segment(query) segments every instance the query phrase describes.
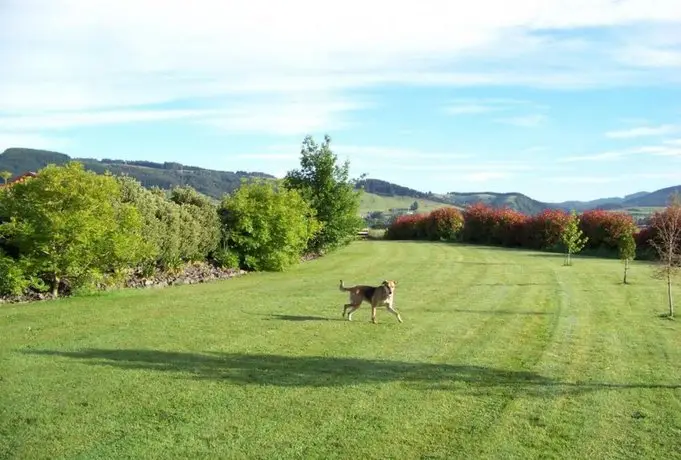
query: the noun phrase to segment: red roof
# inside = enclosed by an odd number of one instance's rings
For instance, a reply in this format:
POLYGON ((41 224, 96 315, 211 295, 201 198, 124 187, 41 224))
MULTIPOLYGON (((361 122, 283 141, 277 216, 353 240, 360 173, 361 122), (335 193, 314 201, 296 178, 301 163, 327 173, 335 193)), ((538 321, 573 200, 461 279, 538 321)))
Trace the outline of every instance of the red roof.
POLYGON ((14 179, 9 181, 5 184, 0 184, 0 188, 11 185, 12 184, 20 182, 23 182, 26 178, 31 177, 37 177, 37 174, 33 172, 27 172, 23 174, 14 179))

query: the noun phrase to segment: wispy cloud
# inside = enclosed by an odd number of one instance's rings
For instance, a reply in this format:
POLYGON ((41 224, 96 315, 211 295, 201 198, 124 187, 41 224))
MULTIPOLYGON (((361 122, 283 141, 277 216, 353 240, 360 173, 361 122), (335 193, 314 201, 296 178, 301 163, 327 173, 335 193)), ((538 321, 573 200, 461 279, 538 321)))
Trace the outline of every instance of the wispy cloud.
POLYGON ((457 99, 452 101, 443 108, 443 112, 450 115, 464 115, 477 114, 532 108, 530 109, 544 108, 546 107, 529 101, 517 99, 501 98, 468 98, 466 99, 457 99))
POLYGON ((62 150, 72 145, 72 139, 60 136, 50 136, 33 133, 28 133, 6 132, 0 131, 0 154, 6 149, 11 147, 44 149, 49 150, 62 150))
POLYGON ((598 153, 585 155, 581 155, 562 157, 555 160, 562 163, 573 162, 605 161, 609 161, 621 159, 623 157, 628 156, 634 153, 634 152, 623 150, 625 151, 609 151, 598 153))
MULTIPOLYGON (((495 0, 481 0, 463 7, 446 0, 435 0, 425 3, 351 0, 336 4, 296 0, 280 3, 259 0, 221 3, 207 0, 164 2, 162 14, 158 14, 158 2, 150 0, 109 2, 94 0, 85 5, 74 0, 56 0, 46 3, 21 0, 4 5, 0 23, 0 59, 10 70, 0 73, 0 100, 5 111, 85 110, 136 106, 191 99, 235 95, 287 94, 292 91, 343 94, 348 91, 386 84, 460 86, 509 86, 575 88, 657 84, 680 81, 675 55, 649 35, 641 45, 656 66, 635 66, 613 56, 612 50, 632 46, 625 38, 633 25, 644 24, 649 29, 681 24, 681 11, 676 0, 659 0, 652 9, 646 0, 580 2, 579 8, 561 0, 519 0, 507 8, 495 0), (606 27, 614 33, 594 35, 578 40, 562 32, 585 27, 606 27), (389 10, 390 21, 377 28, 376 19, 384 17, 389 10), (334 17, 332 21, 317 26, 319 17, 334 17), (290 24, 314 24, 311 29, 290 24)), ((248 122, 240 126, 231 121, 224 124, 230 129, 251 129, 248 122)), ((471 106, 464 110, 481 110, 471 106)))
POLYGON ((604 175, 591 175, 550 176, 542 178, 543 181, 555 183, 595 184, 604 184, 618 182, 629 182, 637 180, 652 179, 681 180, 681 172, 653 172, 649 173, 635 173, 604 175))
POLYGON ((533 115, 528 115, 512 117, 496 119, 495 121, 499 123, 507 124, 520 127, 528 127, 526 128, 536 127, 544 123, 548 118, 546 115, 540 114, 531 114, 533 115))
POLYGON ((605 137, 612 138, 625 139, 641 137, 661 136, 671 134, 680 130, 681 129, 681 125, 669 124, 663 124, 665 125, 651 126, 642 126, 620 130, 610 131, 605 133, 605 137))

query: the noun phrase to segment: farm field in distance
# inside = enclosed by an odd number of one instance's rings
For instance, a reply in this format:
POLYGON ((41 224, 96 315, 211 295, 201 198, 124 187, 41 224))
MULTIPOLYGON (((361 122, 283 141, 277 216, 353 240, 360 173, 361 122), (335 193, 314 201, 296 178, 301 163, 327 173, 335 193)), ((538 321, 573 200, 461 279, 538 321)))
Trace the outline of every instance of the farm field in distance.
POLYGON ((454 207, 460 209, 456 206, 429 200, 403 196, 384 196, 365 192, 361 192, 360 213, 363 214, 374 211, 380 211, 387 212, 391 209, 398 209, 396 208, 408 209, 415 200, 419 205, 417 212, 426 212, 443 207, 454 207))
POLYGON ((644 262, 633 262, 628 286, 621 285, 622 265, 616 260, 576 257, 572 267, 563 267, 560 254, 427 242, 361 241, 323 258, 295 266, 285 273, 257 273, 222 282, 162 289, 132 290, 25 305, 0 306, 0 458, 349 458, 681 458, 681 324, 657 317, 666 311, 665 283, 650 277, 651 267, 644 262), (405 320, 401 325, 386 310, 378 310, 378 325, 370 324, 370 308, 365 303, 348 322, 340 316, 348 295, 337 290, 340 278, 347 284, 377 284, 384 279, 398 280, 395 306, 405 320))

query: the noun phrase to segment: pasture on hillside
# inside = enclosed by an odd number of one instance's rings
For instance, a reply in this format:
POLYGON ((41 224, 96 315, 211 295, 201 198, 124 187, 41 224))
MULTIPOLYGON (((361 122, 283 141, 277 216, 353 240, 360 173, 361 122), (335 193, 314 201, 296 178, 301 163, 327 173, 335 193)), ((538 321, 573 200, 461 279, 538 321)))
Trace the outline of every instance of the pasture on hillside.
POLYGON ((0 458, 50 459, 55 458, 484 458, 680 458, 681 450, 681 325, 657 316, 666 311, 664 283, 650 278, 650 266, 637 261, 630 272, 631 285, 621 285, 622 265, 617 261, 576 257, 573 267, 563 267, 561 255, 440 243, 364 241, 282 273, 258 273, 217 283, 152 290, 126 291, 26 305, 0 307, 0 458), (348 323, 340 315, 348 294, 339 292, 337 283, 378 283, 384 278, 398 280, 395 305, 405 321, 401 325, 386 310, 378 310, 378 324, 370 324, 370 308, 365 304, 348 323))
POLYGON ((360 213, 363 215, 370 212, 377 211, 387 212, 391 209, 408 209, 414 201, 418 202, 419 207, 417 212, 426 212, 443 207, 457 207, 455 206, 425 199, 417 199, 409 197, 399 196, 384 196, 371 193, 362 192, 360 199, 360 213))

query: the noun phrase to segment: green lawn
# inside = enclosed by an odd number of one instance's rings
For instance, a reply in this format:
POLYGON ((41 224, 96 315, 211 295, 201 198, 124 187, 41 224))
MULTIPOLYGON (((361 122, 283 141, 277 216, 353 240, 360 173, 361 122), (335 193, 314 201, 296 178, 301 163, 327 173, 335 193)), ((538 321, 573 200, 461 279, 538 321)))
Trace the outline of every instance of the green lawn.
POLYGON ((409 208, 415 200, 419 205, 418 212, 426 212, 443 207, 457 207, 455 206, 434 201, 422 199, 416 199, 408 197, 394 196, 388 197, 370 193, 362 192, 360 206, 360 212, 363 214, 374 211, 381 211, 385 212, 395 208, 409 208))
POLYGON ((0 308, 0 458, 50 459, 63 458, 308 458, 493 459, 570 458, 681 458, 681 325, 657 316, 665 311, 665 284, 649 278, 649 267, 637 262, 631 272, 632 285, 620 286, 621 268, 619 261, 577 258, 573 267, 563 267, 561 255, 419 242, 363 241, 327 257, 301 265, 284 274, 256 274, 212 284, 173 287, 162 290, 126 291, 93 297, 0 308), (338 291, 338 283, 376 283, 385 278, 397 279, 396 306, 405 321, 401 325, 387 311, 378 311, 378 325, 370 324, 370 309, 363 306, 349 323, 340 317, 347 294, 338 291))

